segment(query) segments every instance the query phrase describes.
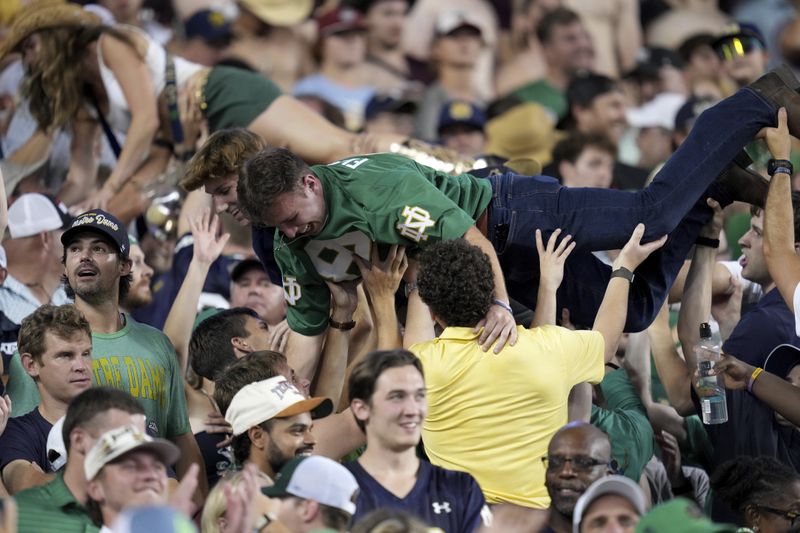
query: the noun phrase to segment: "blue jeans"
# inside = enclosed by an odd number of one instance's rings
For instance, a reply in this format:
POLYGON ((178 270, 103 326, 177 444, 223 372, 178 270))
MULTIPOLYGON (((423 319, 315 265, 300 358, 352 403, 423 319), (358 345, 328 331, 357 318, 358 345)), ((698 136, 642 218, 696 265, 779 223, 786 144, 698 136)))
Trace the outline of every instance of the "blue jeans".
POLYGON ((551 177, 508 174, 490 177, 494 191, 487 235, 494 245, 501 263, 511 297, 531 308, 535 307, 539 275, 538 256, 535 243, 534 229, 541 228, 545 241, 556 228, 573 236, 577 246, 566 263, 564 280, 558 294, 559 306, 568 308, 573 322, 582 326, 591 326, 601 303, 612 270, 590 252, 623 248, 638 222, 645 223, 644 243, 669 233, 667 243, 638 267, 630 293, 626 331, 642 331, 653 321, 703 225, 710 219, 712 213, 704 199, 711 196, 726 206, 731 200, 728 193, 715 182, 716 178, 761 128, 776 125, 776 109, 749 89, 745 88, 700 114, 687 139, 668 160, 649 186, 640 191, 633 192, 605 189, 564 187, 551 177))

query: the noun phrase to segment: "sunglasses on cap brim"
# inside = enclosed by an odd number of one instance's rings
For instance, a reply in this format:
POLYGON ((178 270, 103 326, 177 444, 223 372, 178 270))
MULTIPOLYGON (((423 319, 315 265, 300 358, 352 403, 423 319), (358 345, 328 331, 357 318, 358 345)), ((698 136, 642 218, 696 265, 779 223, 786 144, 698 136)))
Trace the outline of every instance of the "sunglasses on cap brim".
POLYGON ((715 50, 722 60, 731 60, 737 57, 742 57, 756 50, 763 50, 763 46, 759 40, 753 37, 741 36, 743 37, 734 37, 727 39, 716 45, 715 50))

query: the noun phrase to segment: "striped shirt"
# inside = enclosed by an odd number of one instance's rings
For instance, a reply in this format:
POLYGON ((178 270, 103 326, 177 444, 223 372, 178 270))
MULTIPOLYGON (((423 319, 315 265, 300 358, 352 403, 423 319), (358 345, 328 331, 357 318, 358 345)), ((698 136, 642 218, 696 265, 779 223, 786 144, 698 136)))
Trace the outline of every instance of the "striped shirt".
POLYGON ((39 533, 47 531, 57 531, 61 533, 97 533, 100 529, 95 526, 84 508, 75 498, 63 481, 63 470, 54 480, 44 485, 24 490, 14 496, 18 509, 18 533, 39 533))

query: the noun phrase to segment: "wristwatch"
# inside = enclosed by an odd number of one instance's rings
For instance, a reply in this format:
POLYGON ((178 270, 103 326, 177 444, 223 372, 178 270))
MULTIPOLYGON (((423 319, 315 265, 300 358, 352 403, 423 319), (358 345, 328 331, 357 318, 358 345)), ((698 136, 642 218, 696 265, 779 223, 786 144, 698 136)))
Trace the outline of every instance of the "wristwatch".
POLYGON ((789 176, 793 176, 794 172, 792 163, 788 160, 778 159, 770 159, 768 163, 768 174, 772 176, 777 173, 785 173, 789 175, 789 176))
POLYGON ((624 267, 620 267, 614 270, 613 270, 611 274, 611 278, 619 277, 627 280, 632 283, 635 276, 633 272, 628 269, 624 267))

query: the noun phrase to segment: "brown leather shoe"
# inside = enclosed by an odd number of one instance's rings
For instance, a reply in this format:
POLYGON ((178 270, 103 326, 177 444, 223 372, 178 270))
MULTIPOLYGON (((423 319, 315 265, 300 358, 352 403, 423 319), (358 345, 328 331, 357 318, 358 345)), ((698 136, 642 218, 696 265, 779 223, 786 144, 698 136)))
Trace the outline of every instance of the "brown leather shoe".
POLYGON ((762 208, 764 207, 769 186, 769 182, 759 174, 745 167, 752 162, 743 151, 717 178, 717 182, 723 187, 734 201, 741 201, 762 208))
POLYGON ((800 92, 800 82, 789 67, 784 64, 763 75, 748 87, 758 93, 777 107, 785 107, 788 115, 788 127, 791 134, 796 137, 800 136, 800 92))

